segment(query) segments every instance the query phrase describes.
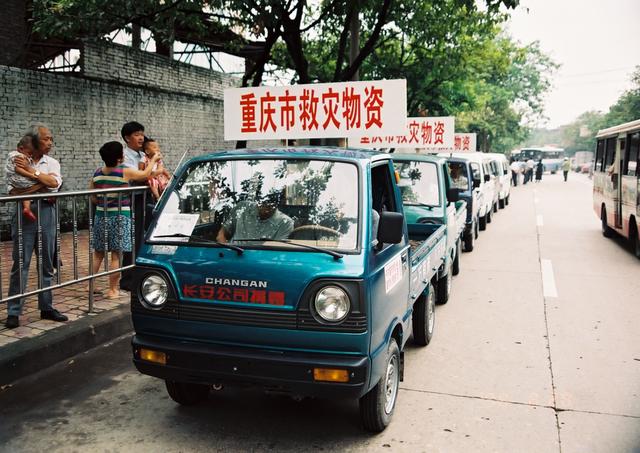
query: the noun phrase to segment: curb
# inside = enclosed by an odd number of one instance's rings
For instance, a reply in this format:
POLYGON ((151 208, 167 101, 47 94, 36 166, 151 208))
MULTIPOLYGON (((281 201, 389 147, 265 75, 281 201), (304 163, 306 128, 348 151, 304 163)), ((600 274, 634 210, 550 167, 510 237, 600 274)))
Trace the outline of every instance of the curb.
POLYGON ((133 331, 129 304, 92 316, 88 316, 47 332, 35 338, 25 339, 9 344, 2 348, 0 360, 0 385, 9 384, 19 379, 48 367, 63 360, 88 350, 125 334, 133 331))

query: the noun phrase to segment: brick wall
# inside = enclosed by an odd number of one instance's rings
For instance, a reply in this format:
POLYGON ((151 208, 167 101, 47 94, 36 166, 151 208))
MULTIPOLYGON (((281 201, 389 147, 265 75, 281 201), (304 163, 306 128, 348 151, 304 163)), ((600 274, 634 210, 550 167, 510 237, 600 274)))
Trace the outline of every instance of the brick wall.
MULTIPOLYGON (((238 84, 238 80, 227 75, 169 60, 161 56, 134 50, 124 46, 108 44, 87 44, 84 53, 84 75, 49 73, 0 66, 0 149, 3 155, 0 161, 4 165, 7 152, 13 149, 26 128, 34 122, 43 122, 50 126, 56 144, 51 155, 61 162, 65 190, 85 189, 94 170, 102 164, 98 152, 100 146, 108 140, 121 140, 120 129, 125 122, 135 120, 145 125, 146 133, 158 141, 166 157, 165 162, 172 170, 186 150, 190 157, 218 149, 235 147, 235 142, 224 142, 223 137, 223 88, 238 84)), ((3 229, 6 230, 6 208, 0 207, 3 229)), ((0 174, 1 193, 6 191, 5 174, 0 174)))

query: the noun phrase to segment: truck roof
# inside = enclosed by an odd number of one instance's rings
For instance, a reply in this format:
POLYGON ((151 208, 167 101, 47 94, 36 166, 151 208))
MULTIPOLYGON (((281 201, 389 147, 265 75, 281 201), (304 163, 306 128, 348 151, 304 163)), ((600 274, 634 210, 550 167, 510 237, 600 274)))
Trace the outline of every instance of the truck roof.
POLYGON ((409 160, 413 161, 436 162, 442 162, 446 160, 438 155, 430 154, 404 153, 394 153, 390 155, 394 161, 405 161, 409 160))
POLYGON ((308 158, 312 157, 321 158, 331 158, 343 160, 362 161, 375 161, 390 157, 386 153, 370 150, 357 149, 323 146, 300 146, 298 147, 272 147, 225 150, 202 154, 191 158, 190 161, 200 161, 223 157, 236 158, 246 158, 250 159, 258 156, 263 157, 279 157, 308 158))

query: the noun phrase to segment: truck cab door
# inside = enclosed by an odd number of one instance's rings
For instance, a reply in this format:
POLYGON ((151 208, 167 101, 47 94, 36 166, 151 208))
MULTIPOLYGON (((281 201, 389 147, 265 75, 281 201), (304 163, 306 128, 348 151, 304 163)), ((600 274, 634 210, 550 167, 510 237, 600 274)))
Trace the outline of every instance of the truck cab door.
MULTIPOLYGON (((410 267, 409 244, 406 230, 402 241, 398 244, 379 244, 372 227, 368 243, 369 249, 369 274, 371 305, 371 324, 372 330, 371 347, 373 351, 384 344, 390 323, 395 319, 403 319, 408 309, 409 303, 410 267)), ((375 162, 371 167, 371 184, 370 203, 371 209, 379 213, 386 211, 403 212, 399 193, 394 182, 395 174, 393 167, 390 161, 375 162)))

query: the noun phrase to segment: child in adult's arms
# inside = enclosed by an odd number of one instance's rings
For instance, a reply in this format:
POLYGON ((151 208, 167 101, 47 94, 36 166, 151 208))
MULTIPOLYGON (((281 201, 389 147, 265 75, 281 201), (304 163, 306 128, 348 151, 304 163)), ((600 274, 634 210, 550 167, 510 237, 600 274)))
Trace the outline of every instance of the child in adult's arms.
POLYGON ((153 139, 145 137, 143 148, 145 156, 139 166, 139 170, 144 170, 151 165, 152 170, 151 176, 147 180, 152 194, 155 200, 157 201, 168 184, 171 177, 171 174, 166 169, 162 160, 158 160, 156 164, 151 164, 151 158, 161 152, 158 143, 153 139))
MULTIPOLYGON (((9 195, 25 195, 47 190, 46 186, 42 183, 36 182, 40 172, 34 169, 32 160, 33 146, 31 137, 25 136, 19 142, 17 146, 17 150, 9 153, 5 169, 9 195)), ((29 221, 35 222, 38 219, 31 209, 31 200, 22 200, 22 215, 29 221)))

